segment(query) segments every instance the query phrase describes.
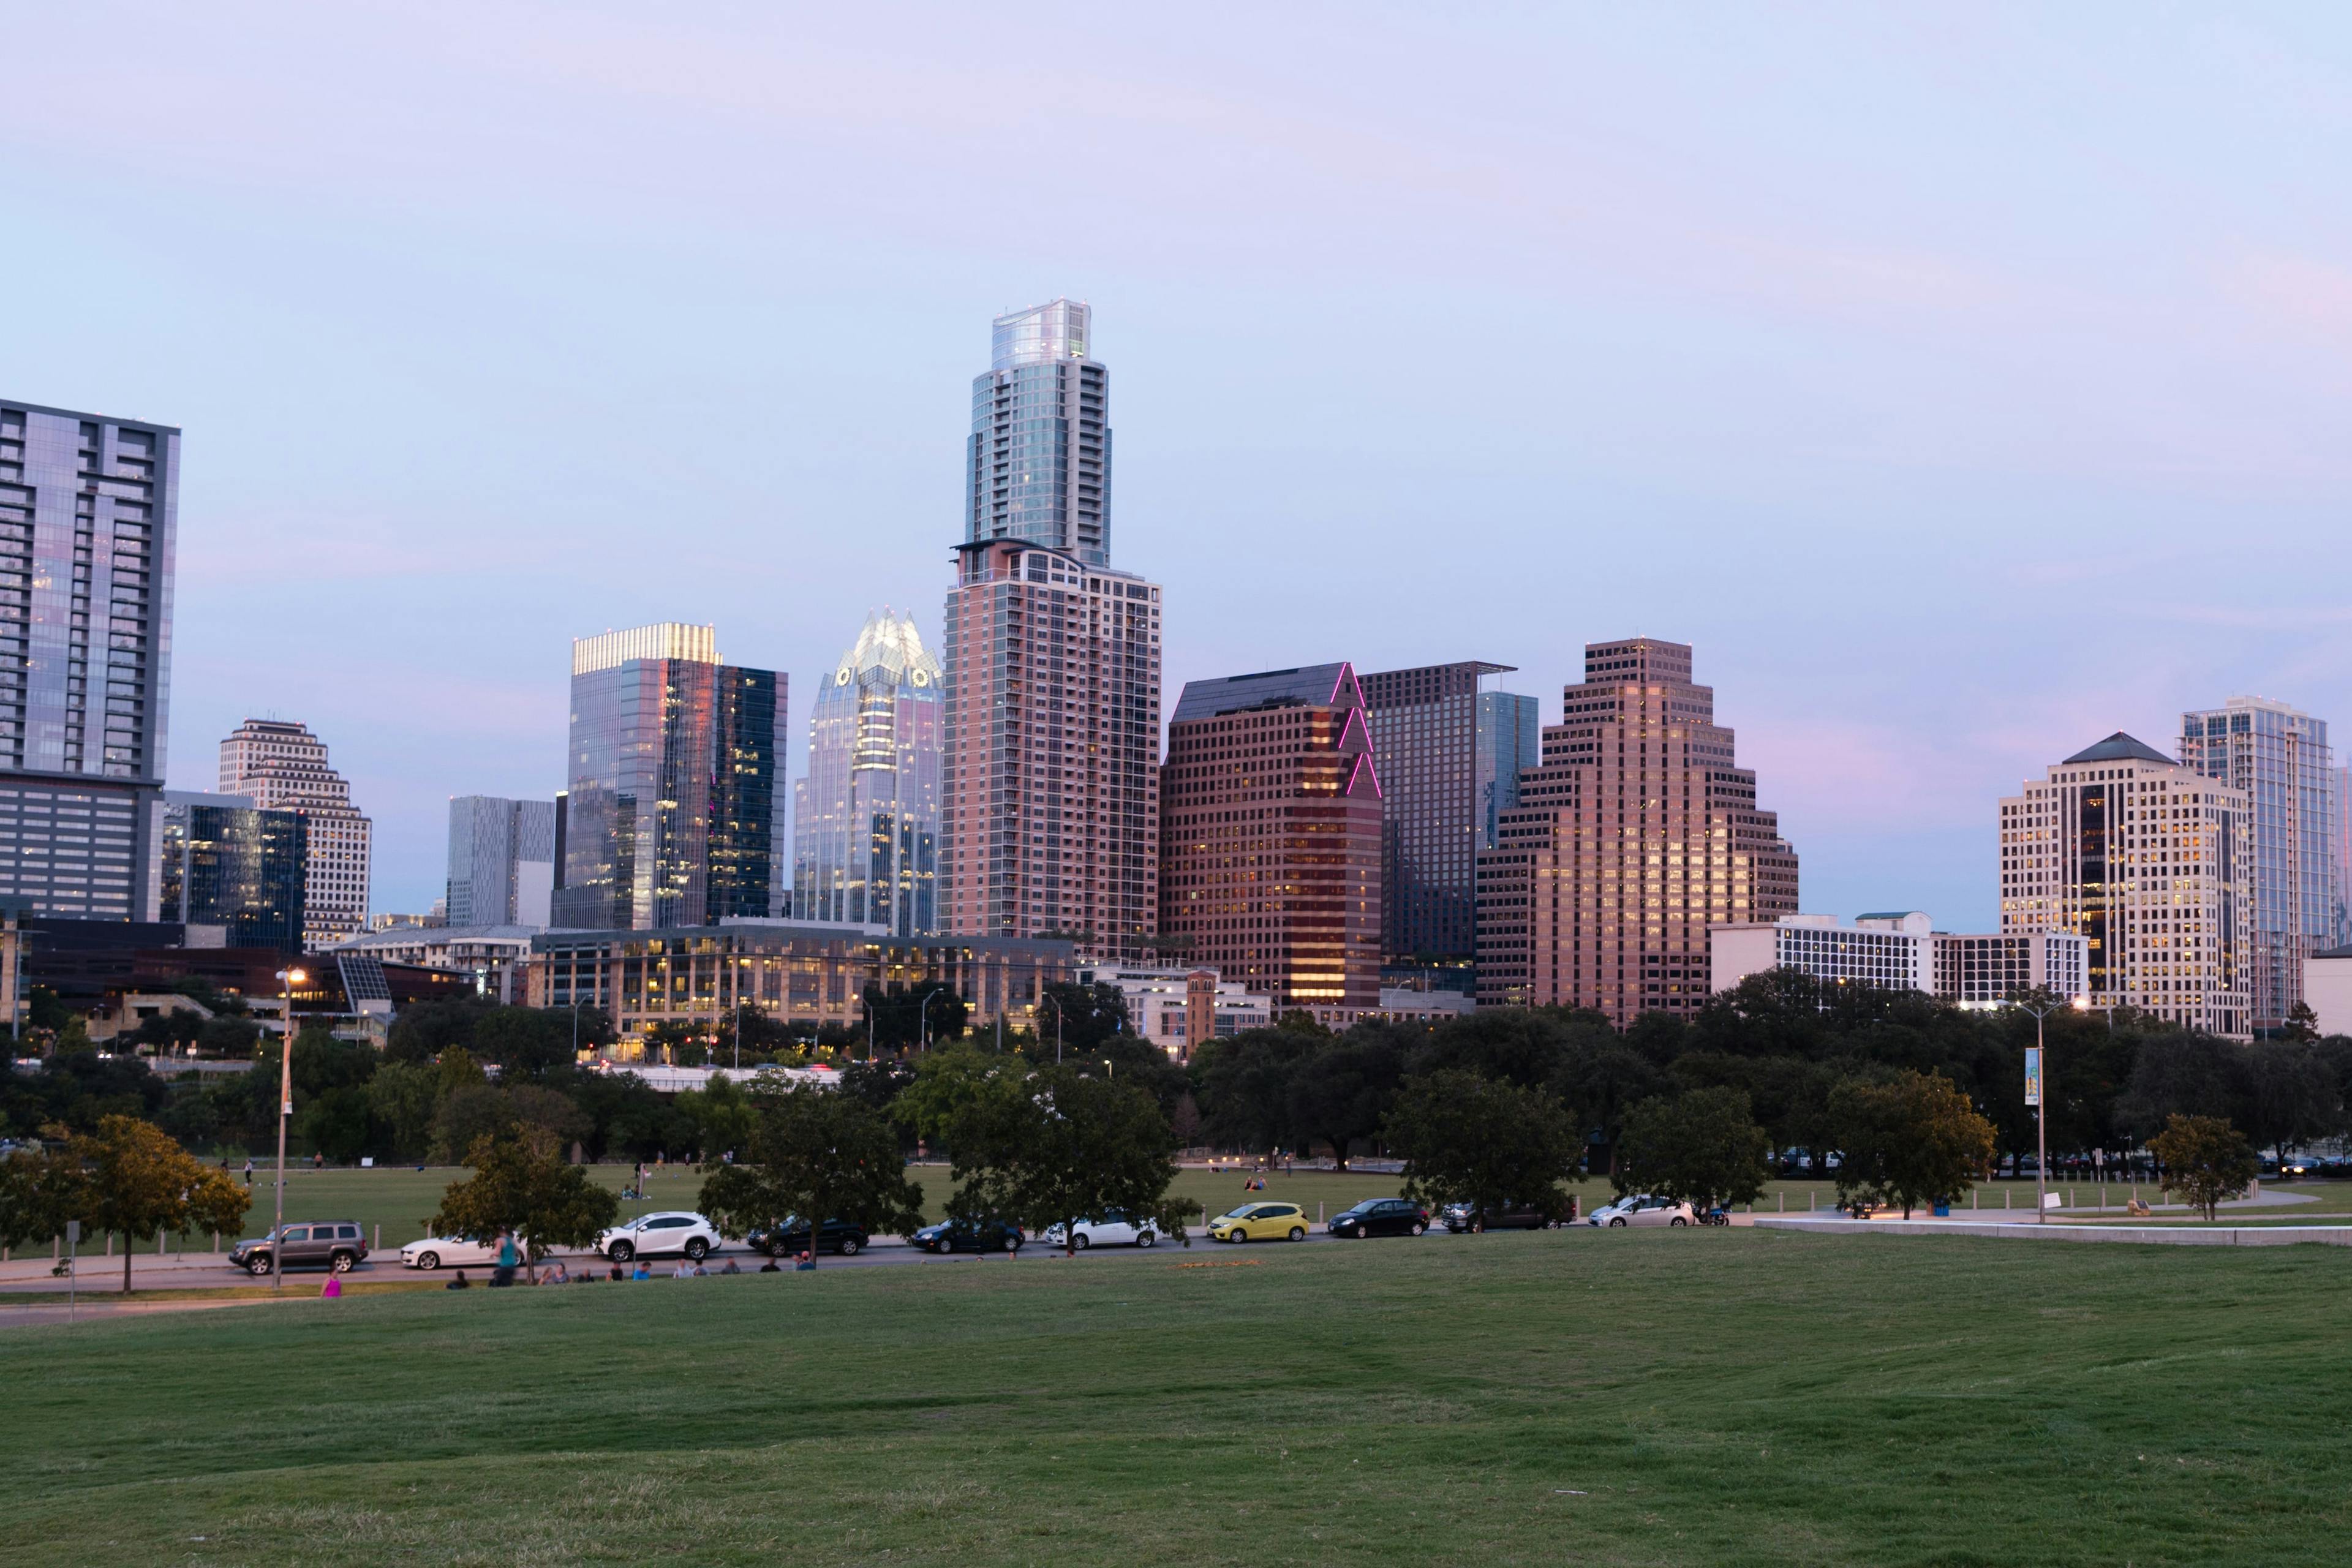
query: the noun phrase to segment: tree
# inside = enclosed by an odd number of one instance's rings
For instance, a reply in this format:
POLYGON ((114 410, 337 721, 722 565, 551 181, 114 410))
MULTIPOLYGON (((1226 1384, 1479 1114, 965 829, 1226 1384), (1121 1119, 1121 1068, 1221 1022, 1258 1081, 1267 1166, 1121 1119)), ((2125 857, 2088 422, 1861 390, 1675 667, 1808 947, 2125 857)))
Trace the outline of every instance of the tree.
POLYGON ((1035 1051, 1040 1061, 1055 1061, 1057 1048, 1065 1058, 1097 1053, 1100 1047, 1114 1036, 1132 1029, 1123 994, 1117 986, 1103 982, 1085 986, 1071 982, 1046 984, 1036 1016, 1035 1051))
POLYGON ((1996 1149, 1996 1131, 1948 1078, 1906 1070, 1885 1084, 1850 1079, 1832 1092, 1830 1116, 1843 1157, 1836 1181, 1842 1203, 1854 1197, 1901 1206, 1906 1220, 1916 1206, 1950 1204, 1990 1171, 1996 1149))
POLYGON ((107 1116, 94 1133, 76 1136, 65 1145, 60 1219, 76 1219, 100 1232, 121 1232, 125 1237, 122 1291, 131 1289, 130 1238, 168 1231, 235 1230, 240 1226, 251 1195, 226 1173, 194 1159, 157 1126, 128 1116, 107 1116))
POLYGON ((1025 1069, 1017 1059, 982 1051, 966 1043, 924 1054, 916 1067, 912 1080, 894 1099, 890 1111, 901 1122, 935 1144, 944 1143, 957 1120, 1000 1074, 1018 1076, 1025 1069))
POLYGON ((1612 1184, 1619 1195, 1641 1190, 1686 1201, 1702 1214, 1717 1205, 1755 1201, 1769 1176, 1770 1137, 1753 1119, 1750 1097, 1744 1090, 1727 1086, 1693 1089, 1673 1098, 1655 1097, 1637 1104, 1625 1119, 1612 1184))
POLYGON ((757 1126, 757 1117, 749 1096, 729 1078, 715 1075, 702 1090, 687 1090, 675 1096, 676 1108, 692 1120, 699 1149, 706 1159, 715 1159, 726 1152, 740 1150, 748 1142, 757 1126))
POLYGON ((1338 1046, 1298 1061, 1287 1085, 1287 1110, 1291 1125, 1305 1135, 1301 1142, 1310 1147, 1318 1137, 1330 1145, 1338 1169, 1345 1172, 1352 1142, 1375 1135, 1402 1079, 1402 1056, 1392 1042, 1368 1032, 1363 1043, 1353 1043, 1354 1031, 1338 1046))
POLYGON ((2315 1043, 2320 1037, 2315 1013, 2307 1001, 2298 1000, 2290 1010, 2280 1036, 2281 1039, 2304 1044, 2315 1043))
MULTIPOLYGON (((477 1018, 469 1048, 479 1059, 499 1065, 503 1082, 538 1079, 552 1068, 570 1066, 575 1059, 572 1039, 573 1021, 569 1008, 546 1009, 501 1005, 483 1010, 477 1018)), ((583 1045, 597 1044, 587 1008, 583 1009, 580 1022, 583 1045)))
POLYGON ((62 1149, 19 1148, 0 1160, 0 1247, 22 1247, 62 1235, 68 1218, 73 1217, 82 1181, 81 1166, 62 1149))
POLYGON ((2329 1132, 2338 1124, 2340 1109, 2335 1075, 2314 1045, 2294 1039, 2260 1040, 2244 1048, 2243 1067, 2245 1130, 2256 1147, 2271 1147, 2284 1163, 2287 1148, 2329 1132))
POLYGON ((612 1190, 592 1180, 586 1169, 568 1163, 556 1136, 543 1127, 509 1125, 505 1131, 477 1137, 463 1162, 475 1174, 449 1184, 436 1214, 425 1222, 432 1234, 489 1240, 503 1231, 512 1233, 525 1247, 531 1279, 536 1280, 536 1265, 552 1247, 586 1247, 618 1215, 619 1199, 612 1190))
POLYGON ((403 1006, 390 1027, 384 1049, 385 1060, 421 1063, 431 1062, 454 1048, 471 1046, 478 1019, 496 1005, 478 996, 462 995, 414 1002, 403 1006))
POLYGON ((740 1159, 731 1163, 706 1159, 699 1207, 725 1235, 739 1236, 756 1230, 782 1235, 790 1220, 803 1219, 810 1226, 810 1258, 814 1263, 823 1224, 838 1219, 874 1232, 909 1233, 922 1224, 922 1192, 907 1175, 897 1132, 887 1115, 858 1097, 810 1084, 788 1086, 763 1080, 739 1096, 751 1118, 740 1159))
POLYGON ((1570 1200, 1559 1184, 1574 1169, 1580 1148, 1570 1121, 1557 1100, 1546 1091, 1488 1079, 1465 1069, 1449 1068, 1407 1082, 1382 1124, 1384 1140, 1404 1161, 1403 1195, 1423 1202, 1467 1201, 1493 1213, 1527 1206, 1555 1219, 1566 1215, 1570 1200))
POLYGON ((438 1085, 435 1068, 413 1062, 390 1061, 380 1067, 366 1088, 372 1114, 391 1152, 404 1158, 423 1154, 427 1147, 438 1085))
POLYGON ((1306 1061, 1332 1047, 1328 1035, 1278 1028, 1250 1030, 1227 1038, 1202 1042, 1193 1053, 1193 1070, 1204 1127, 1211 1137, 1240 1147, 1268 1151, 1300 1142, 1292 1110, 1291 1084, 1306 1061))
POLYGON ((962 1217, 1006 1217, 1034 1230, 1058 1224, 1065 1227, 1065 1250, 1075 1252, 1076 1224, 1118 1210, 1139 1225, 1149 1219, 1167 1232, 1190 1239, 1183 1224, 1192 1205, 1170 1200, 1166 1192, 1174 1175, 1174 1137, 1151 1094, 1136 1084, 1087 1076, 1068 1067, 1042 1066, 1031 1072, 1005 1071, 990 1077, 944 1129, 953 1150, 951 1173, 959 1184, 950 1209, 962 1217))
POLYGON ((433 1118, 431 1156, 437 1164, 460 1163, 478 1140, 484 1136, 505 1131, 515 1121, 505 1096, 486 1082, 474 1082, 444 1091, 440 1097, 433 1118))
POLYGON ((2177 1114, 2170 1115, 2165 1129, 2147 1141, 2161 1167, 2163 1192, 2179 1194, 2183 1200, 2213 1222, 2219 1202, 2244 1196, 2259 1167, 2254 1152, 2236 1128, 2223 1118, 2177 1114))

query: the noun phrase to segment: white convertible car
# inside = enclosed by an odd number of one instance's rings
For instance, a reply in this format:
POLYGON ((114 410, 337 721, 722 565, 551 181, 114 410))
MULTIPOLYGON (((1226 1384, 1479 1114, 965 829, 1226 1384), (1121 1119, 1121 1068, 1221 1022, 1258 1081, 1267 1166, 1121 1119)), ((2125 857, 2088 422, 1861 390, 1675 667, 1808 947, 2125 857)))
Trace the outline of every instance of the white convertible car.
MULTIPOLYGON (((459 1237, 427 1237, 402 1247, 400 1256, 402 1267, 429 1270, 446 1267, 488 1267, 496 1265, 499 1247, 495 1239, 486 1242, 459 1237)), ((518 1237, 518 1257, 527 1255, 527 1244, 518 1237)))

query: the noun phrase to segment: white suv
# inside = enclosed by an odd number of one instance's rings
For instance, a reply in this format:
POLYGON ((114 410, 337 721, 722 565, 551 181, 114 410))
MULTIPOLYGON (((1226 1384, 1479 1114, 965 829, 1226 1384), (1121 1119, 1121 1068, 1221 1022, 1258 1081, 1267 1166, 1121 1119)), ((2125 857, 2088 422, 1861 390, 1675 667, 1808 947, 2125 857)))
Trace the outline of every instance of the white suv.
POLYGON ((600 1232, 593 1248, 611 1261, 625 1263, 637 1257, 677 1253, 698 1261, 722 1244, 717 1228, 698 1212, 672 1211, 647 1215, 600 1232))
MULTIPOLYGON (((1140 1226, 1130 1223, 1124 1211, 1111 1210, 1099 1218, 1078 1221, 1072 1245, 1079 1251, 1103 1245, 1133 1246, 1148 1248, 1153 1247, 1160 1237, 1156 1226, 1147 1217, 1140 1226)), ((1041 1246, 1057 1247, 1065 1246, 1064 1226, 1057 1224, 1045 1228, 1037 1238, 1041 1246)))
POLYGON ((1616 1227, 1658 1226, 1685 1226, 1695 1223, 1696 1216, 1691 1205, 1685 1202, 1648 1194, 1626 1196, 1592 1213, 1587 1223, 1595 1226, 1616 1227))

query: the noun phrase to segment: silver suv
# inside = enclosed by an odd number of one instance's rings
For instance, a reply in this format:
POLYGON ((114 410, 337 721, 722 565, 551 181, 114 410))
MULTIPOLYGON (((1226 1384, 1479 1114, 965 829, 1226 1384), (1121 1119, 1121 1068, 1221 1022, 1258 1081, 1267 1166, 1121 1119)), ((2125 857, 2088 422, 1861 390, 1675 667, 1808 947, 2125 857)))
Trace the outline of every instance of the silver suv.
POLYGON ((288 1224, 258 1239, 240 1241, 228 1256, 230 1263, 257 1277, 269 1275, 273 1252, 282 1250, 284 1269, 315 1267, 331 1268, 337 1273, 348 1272, 366 1258, 369 1249, 359 1224, 341 1221, 288 1224))

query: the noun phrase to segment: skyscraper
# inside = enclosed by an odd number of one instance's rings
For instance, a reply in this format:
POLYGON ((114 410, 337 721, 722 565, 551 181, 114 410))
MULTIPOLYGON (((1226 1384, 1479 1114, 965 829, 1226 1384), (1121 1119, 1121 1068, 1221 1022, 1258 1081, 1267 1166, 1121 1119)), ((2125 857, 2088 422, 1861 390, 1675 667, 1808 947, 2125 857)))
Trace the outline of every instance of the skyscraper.
POLYGON ((1345 662, 1187 683, 1171 721, 1161 788, 1162 812, 1160 928, 1163 937, 1189 940, 1188 957, 1252 992, 1270 994, 1278 1007, 1307 1010, 1327 1026, 1345 1026, 1379 1005, 1381 917, 1381 780, 1361 692, 1351 667, 1345 662))
POLYGON ((1499 813, 1516 804, 1518 775, 1538 765, 1538 704, 1534 697, 1481 689, 1485 678, 1509 672, 1513 667, 1468 661, 1364 675, 1361 685, 1383 787, 1383 949, 1387 964, 1468 964, 1475 958, 1476 866, 1478 852, 1493 847, 1499 813))
POLYGON ((2000 803, 2001 931, 2068 931, 2086 938, 2090 1005, 2139 1008, 2174 1025, 2234 1037, 2251 1038, 2251 995, 2246 965, 2252 827, 2246 793, 2180 764, 2119 731, 2068 758, 2000 803))
POLYGON ((164 794, 160 875, 161 918, 165 921, 223 928, 226 946, 269 948, 291 953, 304 950, 309 820, 297 812, 257 808, 250 795, 171 791, 164 794))
POLYGON ((1107 371, 1087 356, 1087 309, 1063 300, 997 320, 992 369, 976 380, 965 542, 959 547, 942 645, 946 931, 991 937, 1074 933, 1101 956, 1131 957, 1157 926, 1160 588, 1108 565, 1109 471, 1107 371))
POLYGON ((2251 807, 2250 920, 2245 946, 2252 1026, 2257 1032, 2279 1028, 2302 995, 2303 959, 2333 944, 2338 894, 2337 856, 2332 841, 2336 777, 2325 721, 2268 699, 2240 695, 2218 710, 2187 711, 2181 720, 2181 765, 2244 791, 2251 807))
POLYGON ((2333 791, 2334 811, 2329 830, 2335 866, 2336 901, 2333 921, 2333 942, 2337 946, 2352 945, 2352 765, 2339 764, 2333 769, 2333 791))
POLYGON ((178 429, 27 404, 0 402, 0 834, 13 852, 0 858, 0 893, 27 900, 33 913, 114 921, 157 919, 180 440, 178 429))
POLYGON ((1715 723, 1712 689, 1693 684, 1689 646, 1637 638, 1586 646, 1585 681, 1564 689, 1562 722, 1543 731, 1543 765, 1520 776, 1517 806, 1498 812, 1496 847, 1480 855, 1478 894, 1478 993, 1481 1005, 1593 1006, 1622 1025, 1646 1010, 1687 1015, 1703 1005, 1709 988, 1708 925, 1769 921, 1798 911, 1798 854, 1779 833, 1775 813, 1757 809, 1755 773, 1736 764, 1734 731, 1715 723))
POLYGON ((348 783, 330 765, 328 748, 300 723, 249 719, 220 744, 218 778, 221 794, 250 795, 263 810, 291 810, 307 819, 303 943, 306 950, 319 950, 350 939, 366 931, 370 894, 372 821, 352 805, 348 783))
POLYGON ((573 641, 568 789, 560 800, 556 833, 562 852, 551 910, 555 925, 583 930, 650 929, 715 924, 729 917, 773 918, 782 903, 781 795, 774 785, 786 727, 787 680, 781 673, 722 664, 711 626, 667 623, 573 641))
POLYGON ((555 854, 554 803, 473 795, 450 799, 445 914, 449 927, 506 925, 545 927, 550 923, 555 854))
POLYGON ((869 615, 860 634, 813 700, 806 775, 795 785, 793 913, 800 920, 877 924, 903 938, 939 931, 937 879, 940 816, 940 712, 943 676, 940 663, 924 647, 912 619, 885 612, 869 615))

